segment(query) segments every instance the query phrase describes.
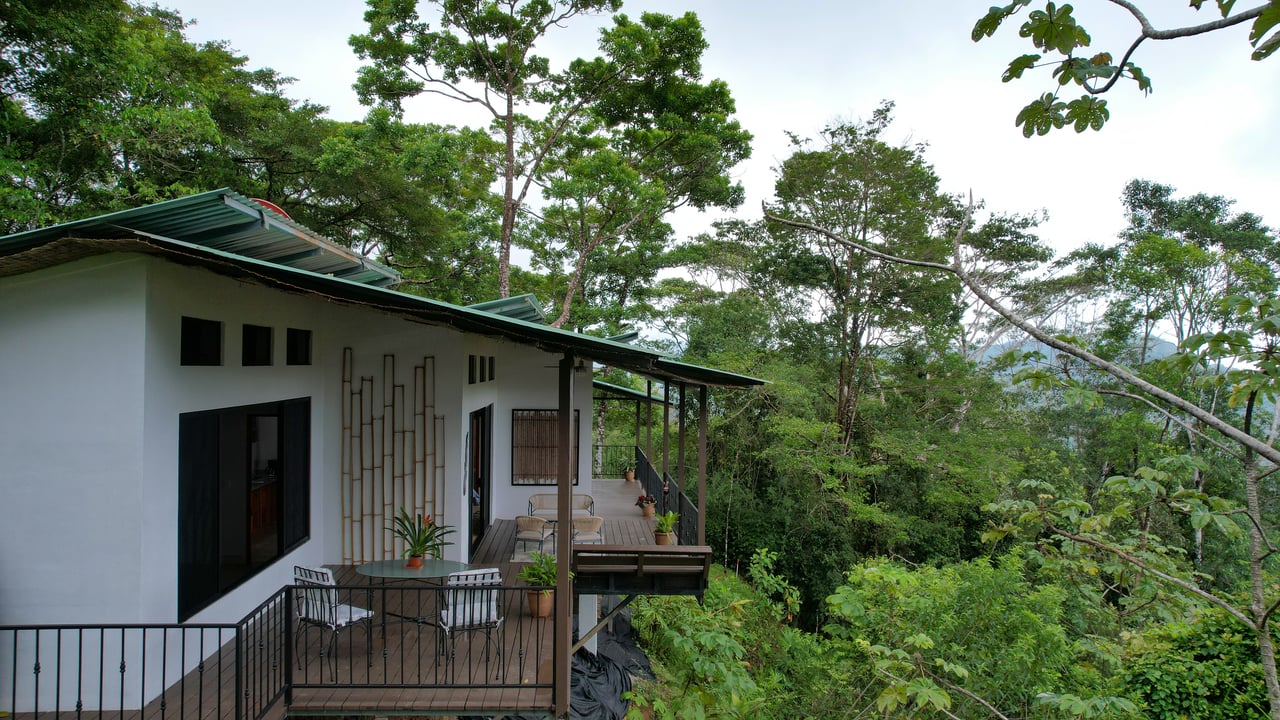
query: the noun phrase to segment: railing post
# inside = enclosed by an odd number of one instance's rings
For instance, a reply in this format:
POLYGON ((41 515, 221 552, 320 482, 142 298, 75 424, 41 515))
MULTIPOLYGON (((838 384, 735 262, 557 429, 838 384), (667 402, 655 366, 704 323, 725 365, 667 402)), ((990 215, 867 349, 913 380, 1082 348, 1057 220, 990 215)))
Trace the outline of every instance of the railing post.
MULTIPOLYGON (((296 586, 286 586, 284 595, 285 603, 285 627, 283 633, 284 644, 283 653, 285 662, 282 671, 282 675, 284 694, 284 700, 286 707, 292 704, 292 682, 294 662, 295 625, 294 610, 294 594, 296 586)), ((366 631, 372 633, 372 626, 366 631)))
POLYGON ((244 713, 244 679, 243 675, 244 653, 243 622, 236 625, 235 634, 234 669, 234 717, 238 720, 246 720, 244 713))

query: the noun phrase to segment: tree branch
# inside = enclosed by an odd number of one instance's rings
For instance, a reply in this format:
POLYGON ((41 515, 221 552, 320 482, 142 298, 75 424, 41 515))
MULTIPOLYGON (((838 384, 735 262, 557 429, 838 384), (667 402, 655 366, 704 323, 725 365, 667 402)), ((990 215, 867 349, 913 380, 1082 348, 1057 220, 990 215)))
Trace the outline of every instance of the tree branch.
POLYGON ((1114 4, 1127 10, 1139 23, 1142 29, 1142 37, 1158 40, 1174 39, 1193 36, 1233 26, 1257 17, 1268 7, 1268 2, 1235 15, 1199 25, 1163 30, 1156 29, 1142 11, 1130 0, 1108 0, 1114 4))
POLYGON ((1127 398, 1141 402, 1147 405, 1170 420, 1180 425, 1189 432, 1195 434, 1229 455, 1243 461, 1245 457, 1237 452, 1230 449, 1225 445, 1200 431, 1147 398, 1135 394, 1117 390, 1100 389, 1096 391, 1100 394, 1127 398))
POLYGON ((1150 395, 1184 412, 1239 444, 1280 466, 1280 451, 1194 404, 1135 375, 1126 369, 1099 357, 1088 351, 1050 335, 1041 328, 1010 309, 1005 307, 976 282, 970 274, 963 270, 960 260, 960 249, 964 231, 970 221, 973 204, 971 197, 964 219, 954 238, 954 262, 950 265, 897 257, 844 238, 837 234, 811 224, 775 216, 764 210, 765 218, 785 225, 819 233, 835 241, 883 260, 949 272, 953 274, 986 305, 1042 344, 1079 359, 1132 387, 1150 395))
POLYGON ((1078 543, 1088 545, 1113 555, 1168 583, 1176 586, 1222 609, 1243 623, 1252 630, 1258 630, 1252 619, 1226 601, 1200 588, 1193 583, 1171 575, 1155 568, 1136 556, 1097 540, 1068 532, 1046 521, 1046 526, 1051 532, 1078 543))

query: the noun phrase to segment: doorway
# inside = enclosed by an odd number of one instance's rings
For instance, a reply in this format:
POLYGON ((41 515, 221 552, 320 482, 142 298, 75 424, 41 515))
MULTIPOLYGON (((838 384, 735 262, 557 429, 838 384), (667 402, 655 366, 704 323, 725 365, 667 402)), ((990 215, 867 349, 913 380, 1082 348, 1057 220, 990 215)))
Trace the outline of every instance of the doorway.
POLYGON ((493 405, 470 413, 468 437, 468 471, 466 475, 467 486, 464 490, 469 496, 468 549, 468 560, 473 558, 491 521, 491 489, 492 429, 493 405))

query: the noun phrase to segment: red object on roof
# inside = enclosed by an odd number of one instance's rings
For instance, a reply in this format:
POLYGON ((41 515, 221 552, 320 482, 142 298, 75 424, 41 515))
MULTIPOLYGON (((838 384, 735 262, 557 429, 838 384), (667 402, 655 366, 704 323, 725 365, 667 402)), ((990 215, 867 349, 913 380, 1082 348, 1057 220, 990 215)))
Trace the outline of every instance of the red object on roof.
POLYGON ((287 219, 292 219, 289 214, 277 205, 267 200, 258 198, 251 198, 252 201, 278 214, 287 219))

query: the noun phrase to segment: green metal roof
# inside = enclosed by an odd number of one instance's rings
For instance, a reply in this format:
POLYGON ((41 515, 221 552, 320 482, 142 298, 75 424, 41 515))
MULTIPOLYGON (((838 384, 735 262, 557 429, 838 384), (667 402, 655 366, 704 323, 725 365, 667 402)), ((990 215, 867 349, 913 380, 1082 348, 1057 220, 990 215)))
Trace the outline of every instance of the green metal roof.
POLYGON ((516 296, 488 301, 467 306, 472 309, 479 310, 530 322, 546 324, 546 316, 537 299, 533 294, 525 294, 516 296))
MULTIPOLYGON (((216 191, 142 208, 0 238, 0 277, 19 274, 91 256, 117 252, 157 255, 175 263, 201 267, 222 275, 288 292, 313 294, 343 303, 366 307, 418 321, 523 343, 554 353, 572 352, 582 357, 667 382, 684 381, 700 384, 740 387, 764 384, 760 379, 671 360, 659 352, 472 307, 465 307, 388 289, 370 281, 373 274, 386 279, 395 273, 371 261, 344 264, 345 271, 313 270, 277 251, 269 237, 241 227, 234 238, 208 229, 227 227, 226 218, 243 216, 249 200, 229 191, 216 191), (207 229, 190 240, 166 236, 160 230, 181 234, 202 226, 207 229), (245 246, 262 257, 243 254, 238 250, 245 246)), ((303 237, 318 252, 330 252, 317 243, 330 244, 304 228, 264 209, 270 217, 253 221, 274 233, 290 236, 275 240, 282 244, 293 244, 289 238, 303 237)))
POLYGON ((599 380, 593 380, 593 387, 605 394, 597 397, 605 397, 630 400, 637 400, 657 404, 664 404, 664 398, 660 396, 646 395, 645 392, 599 380))
POLYGON ((229 189, 224 188, 187 197, 11 235, 0 239, 0 256, 12 254, 63 237, 95 238, 157 236, 311 272, 379 286, 394 284, 400 281, 399 273, 347 249, 229 189))

